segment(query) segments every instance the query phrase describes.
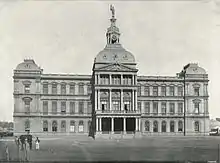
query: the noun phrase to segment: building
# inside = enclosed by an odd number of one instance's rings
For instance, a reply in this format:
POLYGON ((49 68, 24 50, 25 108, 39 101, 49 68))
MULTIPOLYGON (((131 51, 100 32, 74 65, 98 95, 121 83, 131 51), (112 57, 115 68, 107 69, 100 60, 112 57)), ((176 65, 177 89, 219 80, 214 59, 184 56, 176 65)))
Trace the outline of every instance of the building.
POLYGON ((14 71, 14 129, 15 135, 23 134, 27 131, 37 134, 86 134, 91 133, 96 135, 121 133, 124 134, 134 133, 138 135, 208 135, 209 131, 208 90, 208 75, 205 70, 194 63, 190 63, 181 70, 174 76, 138 76, 138 70, 136 66, 135 58, 133 54, 125 50, 120 43, 120 34, 119 29, 116 25, 116 21, 114 7, 111 7, 112 15, 110 22, 111 24, 106 33, 107 42, 106 46, 95 58, 93 65, 93 71, 92 75, 51 74, 44 74, 42 69, 32 60, 28 59, 18 65, 14 71))

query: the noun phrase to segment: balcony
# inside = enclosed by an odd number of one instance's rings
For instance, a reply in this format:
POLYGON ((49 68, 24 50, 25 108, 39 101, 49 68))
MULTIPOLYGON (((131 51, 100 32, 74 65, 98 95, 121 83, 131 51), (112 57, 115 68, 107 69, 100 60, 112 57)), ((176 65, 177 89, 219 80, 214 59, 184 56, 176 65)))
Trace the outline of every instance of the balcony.
POLYGON ((132 111, 134 110, 126 110, 128 111, 124 110, 96 110, 96 114, 140 114, 142 113, 138 110, 132 111))

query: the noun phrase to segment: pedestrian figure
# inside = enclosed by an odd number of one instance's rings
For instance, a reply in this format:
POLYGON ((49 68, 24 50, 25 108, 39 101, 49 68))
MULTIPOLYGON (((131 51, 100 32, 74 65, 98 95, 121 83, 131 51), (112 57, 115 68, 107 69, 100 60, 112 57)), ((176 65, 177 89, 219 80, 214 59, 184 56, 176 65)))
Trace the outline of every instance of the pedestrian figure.
POLYGON ((6 160, 9 161, 9 152, 7 144, 6 147, 5 152, 6 156, 6 160))
POLYGON ((39 145, 40 141, 38 137, 37 136, 35 143, 36 141, 36 150, 39 150, 39 145))
POLYGON ((29 135, 28 133, 27 139, 29 140, 27 140, 29 144, 30 150, 32 150, 32 135, 29 135))

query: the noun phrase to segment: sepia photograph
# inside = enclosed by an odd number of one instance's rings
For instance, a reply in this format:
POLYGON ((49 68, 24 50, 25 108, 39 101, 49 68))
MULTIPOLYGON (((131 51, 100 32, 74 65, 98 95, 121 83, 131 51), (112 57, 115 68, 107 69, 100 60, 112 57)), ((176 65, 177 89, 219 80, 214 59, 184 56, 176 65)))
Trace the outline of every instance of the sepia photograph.
POLYGON ((0 162, 92 162, 121 162, 220 163, 220 110, 217 105, 220 100, 219 82, 220 78, 220 0, 143 0, 139 1, 131 0, 108 1, 84 0, 1 0, 0 5, 0 138, 0 162))

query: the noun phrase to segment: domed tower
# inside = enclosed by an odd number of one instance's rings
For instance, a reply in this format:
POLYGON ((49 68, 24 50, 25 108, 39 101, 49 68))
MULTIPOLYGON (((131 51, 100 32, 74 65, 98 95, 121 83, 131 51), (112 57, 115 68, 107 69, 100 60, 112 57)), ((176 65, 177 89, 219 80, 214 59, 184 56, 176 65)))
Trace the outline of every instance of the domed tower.
POLYGON ((120 43, 120 34, 119 29, 116 25, 115 10, 111 4, 110 9, 112 13, 112 16, 110 20, 111 25, 107 30, 106 35, 107 43, 104 49, 98 53, 98 54, 95 58, 93 68, 93 104, 94 113, 93 120, 95 123, 96 133, 111 132, 125 132, 132 131, 130 132, 138 131, 138 123, 137 121, 140 116, 140 111, 137 110, 137 72, 135 58, 131 53, 124 49, 120 43), (116 114, 118 118, 112 118, 116 114), (131 114, 132 112, 132 116, 126 117, 131 114), (106 118, 102 118, 104 114, 106 118))

